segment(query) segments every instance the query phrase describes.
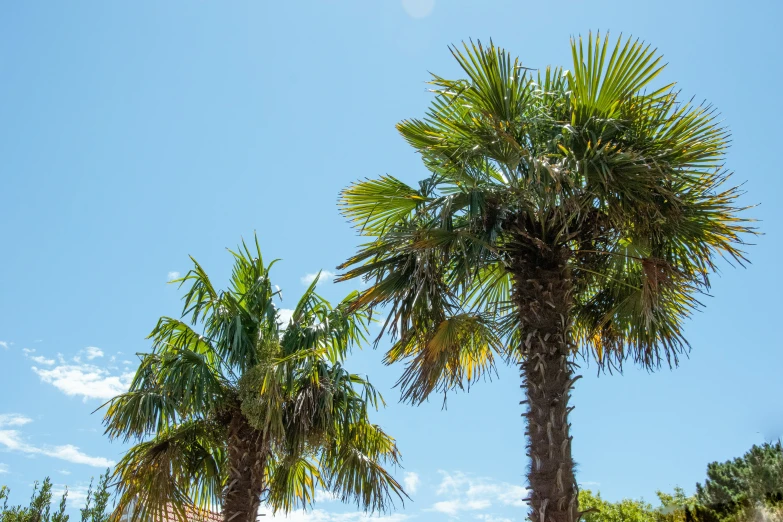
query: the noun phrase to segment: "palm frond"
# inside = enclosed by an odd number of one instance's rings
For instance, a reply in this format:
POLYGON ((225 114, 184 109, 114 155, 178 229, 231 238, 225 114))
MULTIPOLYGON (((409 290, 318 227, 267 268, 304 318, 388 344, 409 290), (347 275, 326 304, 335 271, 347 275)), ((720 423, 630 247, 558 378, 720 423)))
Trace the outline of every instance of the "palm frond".
POLYGON ((225 459, 223 431, 211 423, 203 420, 186 422, 160 433, 152 440, 138 444, 129 450, 112 473, 117 485, 117 502, 113 515, 115 521, 133 505, 132 521, 145 520, 161 521, 166 519, 166 511, 170 507, 183 519, 188 508, 209 509, 219 505, 222 488, 224 481, 225 459))
POLYGON ((316 488, 323 486, 320 469, 317 461, 313 459, 311 455, 286 455, 279 459, 270 459, 267 470, 267 475, 269 479, 268 493, 265 499, 274 512, 281 511, 285 513, 300 509, 305 509, 311 506, 315 499, 316 488))
POLYGON ((402 400, 419 403, 427 399, 435 389, 444 392, 455 389, 469 388, 472 383, 492 373, 495 369, 495 356, 499 355, 503 357, 506 352, 503 342, 495 333, 496 325, 489 314, 484 315, 463 313, 443 319, 432 331, 411 333, 410 337, 399 340, 387 353, 384 362, 388 364, 411 358, 398 383, 402 388, 402 400))
POLYGON ((357 182, 342 191, 340 197, 340 206, 342 212, 363 235, 374 235, 382 232, 389 226, 396 224, 401 220, 409 215, 426 200, 419 192, 392 176, 383 176, 379 179, 357 182))
MULTIPOLYGON (((627 38, 623 45, 621 35, 614 45, 607 64, 606 59, 610 45, 608 33, 602 40, 600 33, 593 37, 592 33, 588 35, 586 49, 582 38, 572 39, 571 46, 573 61, 573 71, 567 71, 568 87, 571 92, 572 112, 571 125, 582 126, 592 119, 606 121, 616 117, 621 106, 631 97, 638 93, 654 79, 664 68, 656 51, 637 39, 627 38)), ((672 86, 667 86, 654 92, 651 96, 654 97, 668 90, 672 86)))
POLYGON ((354 501, 360 508, 370 512, 384 512, 390 510, 397 500, 402 501, 407 497, 401 485, 385 467, 389 464, 398 466, 400 457, 395 441, 378 426, 365 422, 360 422, 343 431, 333 445, 329 446, 319 459, 320 464, 323 469, 323 479, 327 489, 335 494, 344 502, 354 501))

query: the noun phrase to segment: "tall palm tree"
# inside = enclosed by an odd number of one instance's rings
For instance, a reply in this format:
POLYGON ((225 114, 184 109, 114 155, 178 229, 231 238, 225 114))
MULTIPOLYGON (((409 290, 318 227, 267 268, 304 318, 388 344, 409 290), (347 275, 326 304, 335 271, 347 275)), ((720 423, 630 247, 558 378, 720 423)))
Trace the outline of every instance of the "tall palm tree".
POLYGON ((274 262, 265 267, 257 241, 253 253, 244 243, 236 258, 228 290, 217 291, 201 266, 193 259, 194 267, 179 283, 188 286, 182 318, 162 317, 150 335, 153 351, 144 354, 129 391, 109 401, 104 421, 109 437, 136 441, 114 470, 119 499, 115 514, 122 514, 132 505, 136 517, 157 519, 172 508, 182 518, 188 510, 221 507, 225 522, 254 522, 261 502, 285 512, 312 504, 317 486, 370 511, 383 511, 405 495, 400 485, 382 466, 387 463, 398 464, 399 456, 394 439, 368 420, 368 410, 384 402, 366 378, 348 372, 341 364, 346 353, 365 338, 367 315, 349 310, 353 294, 334 308, 315 293, 317 279, 310 285, 286 322, 273 301, 280 294, 268 276, 274 262))
POLYGON ((435 75, 431 82, 435 98, 425 118, 401 121, 396 128, 420 155, 431 174, 414 188, 389 175, 354 183, 341 194, 342 210, 369 241, 341 266, 341 279, 363 278, 370 284, 353 307, 386 307, 388 318, 385 327, 394 339, 385 362, 408 361, 400 381, 405 399, 417 404, 432 393, 465 386, 487 374, 499 358, 519 364, 525 392, 531 521, 577 521, 579 513, 568 420, 570 391, 576 380, 574 354, 594 357, 601 368, 612 370, 630 358, 647 369, 676 363, 688 346, 681 325, 708 287, 717 256, 743 263, 742 234, 753 231, 736 206, 738 190, 725 184, 730 175, 722 169, 728 133, 718 124, 712 107, 681 102, 673 85, 650 86, 663 67, 656 51, 634 39, 610 41, 591 34, 586 43, 572 39, 573 69, 549 68, 536 74, 495 45, 471 44, 451 51, 466 77, 452 81, 435 75))

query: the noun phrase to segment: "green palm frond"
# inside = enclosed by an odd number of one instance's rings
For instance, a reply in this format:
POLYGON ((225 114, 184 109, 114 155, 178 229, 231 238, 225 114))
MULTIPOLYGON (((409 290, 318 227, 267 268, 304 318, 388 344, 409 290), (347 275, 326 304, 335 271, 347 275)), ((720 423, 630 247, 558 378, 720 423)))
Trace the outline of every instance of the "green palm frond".
MULTIPOLYGON (((334 490, 368 510, 390 509, 390 492, 404 493, 382 464, 399 462, 396 447, 359 446, 352 433, 369 423, 369 411, 383 405, 383 398, 365 378, 348 372, 342 363, 351 350, 366 341, 369 314, 354 305, 359 296, 355 291, 334 307, 315 292, 320 273, 296 305, 291 322, 281 327, 274 299, 281 294, 270 278, 271 263, 265 266, 257 239, 253 248, 244 243, 233 253, 234 265, 228 289, 216 291, 203 268, 194 260, 194 269, 178 282, 188 287, 182 319, 162 317, 151 333, 152 352, 141 355, 141 363, 128 391, 107 402, 104 421, 109 437, 137 441, 117 466, 119 502, 115 517, 133 505, 136 519, 161 520, 169 508, 181 519, 194 510, 214 508, 237 499, 236 485, 247 479, 236 474, 249 473, 253 491, 241 490, 250 503, 264 502, 275 510, 287 511, 311 506, 316 486, 329 489, 330 485, 319 477, 327 464, 334 490), (364 451, 357 463, 357 451, 364 451)), ((381 438, 380 432, 368 430, 372 437, 381 438)))
POLYGON ((183 308, 182 317, 191 316, 192 324, 196 324, 203 314, 212 313, 218 301, 219 295, 213 286, 208 276, 203 268, 195 259, 191 257, 194 267, 182 278, 175 281, 180 283, 180 287, 189 282, 190 287, 183 299, 185 303, 183 308))
POLYGON ((117 396, 103 406, 108 406, 105 416, 106 432, 111 438, 139 439, 162 430, 181 419, 210 414, 216 404, 220 404, 226 393, 227 383, 221 374, 220 361, 209 341, 196 333, 184 322, 163 316, 149 337, 153 339, 153 353, 144 355, 127 393, 117 396))
MULTIPOLYGON (((662 58, 656 55, 656 50, 638 40, 627 38, 623 46, 622 35, 617 39, 608 62, 606 60, 610 45, 608 34, 602 39, 599 33, 594 39, 592 33, 588 35, 586 50, 581 37, 570 42, 573 60, 573 70, 566 73, 568 87, 571 92, 572 110, 571 125, 578 126, 587 124, 590 119, 606 121, 616 117, 620 109, 627 100, 638 93, 652 81, 665 67, 661 62, 662 58)), ((654 98, 670 89, 670 84, 649 95, 654 98)))
POLYGON ((285 356, 316 349, 325 353, 330 361, 335 362, 343 360, 351 349, 366 341, 369 314, 359 309, 354 310, 353 304, 359 294, 354 291, 335 307, 322 297, 315 293, 316 286, 320 278, 320 272, 298 302, 293 312, 291 322, 284 330, 281 342, 282 352, 285 356))
POLYGON ((339 280, 362 278, 370 284, 353 303, 357 309, 385 309, 385 329, 395 342, 386 362, 409 361, 401 382, 405 397, 421 399, 433 391, 452 389, 469 374, 455 370, 459 356, 429 361, 424 354, 460 353, 429 348, 433 335, 448 318, 464 313, 483 314, 506 349, 501 352, 512 361, 525 329, 513 312, 516 280, 526 276, 511 271, 566 251, 564 271, 573 282, 573 335, 582 350, 606 366, 632 360, 649 369, 672 363, 688 349, 683 322, 700 304, 720 257, 743 265, 743 238, 755 232, 723 165, 729 135, 712 106, 683 101, 673 84, 657 83, 665 65, 657 50, 637 39, 595 34, 571 40, 572 62, 570 70, 550 67, 532 75, 503 49, 471 43, 452 51, 463 77, 451 80, 433 74, 433 101, 424 118, 403 120, 397 127, 403 138, 418 152, 431 175, 420 182, 420 190, 405 189, 426 199, 405 205, 389 194, 390 177, 362 181, 347 190, 361 185, 361 199, 342 199, 343 213, 368 219, 375 207, 388 212, 363 233, 369 239, 342 265, 339 280))
POLYGON ((367 180, 355 183, 342 191, 340 199, 340 205, 343 213, 356 227, 363 234, 374 235, 383 231, 386 227, 396 224, 401 220, 409 215, 426 200, 419 192, 392 176, 384 176, 376 180, 367 180))
POLYGON ((105 433, 111 439, 119 439, 126 443, 131 439, 141 440, 150 435, 165 429, 170 423, 177 422, 180 417, 178 413, 178 405, 165 391, 154 389, 140 389, 116 396, 100 407, 107 407, 104 423, 106 428, 105 433))
POLYGON ((400 457, 395 441, 378 426, 365 422, 351 424, 350 429, 342 430, 339 437, 320 457, 319 462, 323 470, 323 479, 329 491, 333 492, 344 502, 354 501, 357 506, 370 512, 384 512, 389 510, 396 500, 403 501, 407 496, 402 487, 386 469, 385 465, 398 465, 400 457))
POLYGON ((410 359, 399 381, 402 388, 402 399, 414 403, 423 402, 435 389, 444 392, 455 389, 469 388, 472 383, 491 374, 495 369, 495 357, 504 355, 507 351, 502 341, 495 332, 496 325, 490 316, 463 313, 446 318, 430 331, 412 332, 408 338, 404 338, 393 345, 386 355, 384 362, 389 364, 406 359, 410 359))
POLYGON ((269 506, 275 512, 280 511, 287 513, 299 509, 305 509, 311 506, 315 500, 316 488, 324 486, 321 478, 321 474, 318 463, 309 455, 288 455, 278 459, 270 459, 267 469, 267 474, 270 478, 268 492, 266 499, 269 506))
POLYGON ((484 265, 466 287, 464 298, 471 310, 487 311, 493 316, 502 316, 512 311, 511 298, 513 281, 510 274, 504 265, 499 262, 497 263, 484 265))
POLYGON ((529 152, 529 145, 518 130, 527 125, 529 103, 533 95, 533 83, 526 70, 504 50, 491 45, 486 48, 480 43, 463 44, 463 50, 451 48, 452 54, 469 78, 453 81, 434 75, 431 82, 436 97, 425 120, 405 120, 396 126, 403 137, 423 155, 428 165, 438 164, 436 171, 441 172, 468 167, 477 159, 482 160, 490 158, 498 168, 496 182, 515 183, 515 178, 508 166, 516 166, 529 152))
POLYGON ((165 520, 166 509, 170 507, 184 519, 187 508, 209 509, 219 505, 221 491, 225 481, 225 453, 223 446, 222 430, 216 425, 207 421, 190 421, 170 428, 160 433, 152 440, 138 444, 132 448, 117 465, 113 473, 117 486, 117 502, 113 516, 116 520, 134 504, 133 520, 165 520))

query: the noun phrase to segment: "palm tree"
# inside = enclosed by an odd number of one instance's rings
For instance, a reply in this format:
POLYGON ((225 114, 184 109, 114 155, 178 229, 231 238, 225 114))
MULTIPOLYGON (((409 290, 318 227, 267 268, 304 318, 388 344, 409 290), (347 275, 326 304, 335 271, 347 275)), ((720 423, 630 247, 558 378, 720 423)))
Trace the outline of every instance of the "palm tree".
POLYGON ((234 256, 235 262, 228 290, 217 291, 201 266, 193 259, 194 267, 179 283, 188 286, 181 319, 162 317, 150 335, 153 351, 139 355, 142 360, 128 392, 109 401, 104 422, 109 437, 136 441, 114 470, 119 495, 115 516, 131 509, 136 517, 157 519, 172 508, 181 519, 189 511, 221 506, 225 522, 254 522, 261 502, 285 512, 312 504, 317 486, 370 511, 384 511, 405 494, 400 485, 383 467, 384 463, 398 464, 399 456, 395 441, 368 418, 368 408, 377 408, 384 400, 364 377, 349 373, 341 364, 349 349, 365 339, 367 315, 349 310, 353 294, 334 308, 315 293, 317 278, 303 295, 287 322, 272 301, 280 294, 268 276, 274 262, 264 266, 257 240, 253 254, 245 244, 234 256))
POLYGON ((722 167, 729 132, 718 124, 712 107, 681 102, 673 85, 648 88, 664 67, 656 51, 634 39, 610 41, 591 34, 586 43, 572 39, 573 69, 556 68, 534 73, 495 45, 465 44, 464 50, 450 49, 467 78, 454 80, 432 76, 434 100, 425 118, 401 121, 396 128, 421 156, 431 174, 414 188, 389 175, 354 183, 341 193, 342 211, 369 240, 341 266, 341 280, 361 277, 370 284, 352 307, 386 307, 388 318, 384 327, 393 337, 385 362, 408 361, 400 380, 404 399, 418 404, 435 391, 443 392, 468 385, 491 371, 498 357, 519 365, 525 392, 531 521, 577 521, 579 513, 568 420, 570 391, 576 380, 574 354, 594 358, 602 369, 620 368, 629 359, 646 368, 658 368, 664 361, 672 367, 689 347, 682 330, 683 320, 697 307, 719 256, 743 263, 741 235, 753 231, 736 206, 737 189, 724 186, 730 175, 722 167))

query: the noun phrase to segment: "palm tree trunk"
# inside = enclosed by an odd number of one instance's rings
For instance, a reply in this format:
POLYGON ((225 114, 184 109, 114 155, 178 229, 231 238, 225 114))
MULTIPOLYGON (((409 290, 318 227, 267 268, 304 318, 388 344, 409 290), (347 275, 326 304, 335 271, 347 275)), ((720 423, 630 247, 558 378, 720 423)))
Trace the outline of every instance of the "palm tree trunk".
POLYGON ((573 370, 575 364, 569 360, 572 344, 570 331, 572 302, 571 285, 564 254, 554 261, 530 255, 519 258, 512 268, 514 283, 514 297, 521 323, 523 361, 520 366, 528 409, 523 415, 526 419, 527 454, 531 461, 527 477, 530 489, 528 500, 531 506, 530 519, 536 522, 576 522, 579 518, 578 493, 571 450, 571 440, 568 414, 573 408, 568 406, 570 391, 576 379, 573 370))
POLYGON ((251 427, 242 413, 238 408, 233 412, 228 428, 228 462, 229 466, 228 481, 223 493, 223 514, 224 522, 255 522, 260 504, 261 495, 265 489, 264 476, 264 471, 266 455, 260 433, 251 427))

